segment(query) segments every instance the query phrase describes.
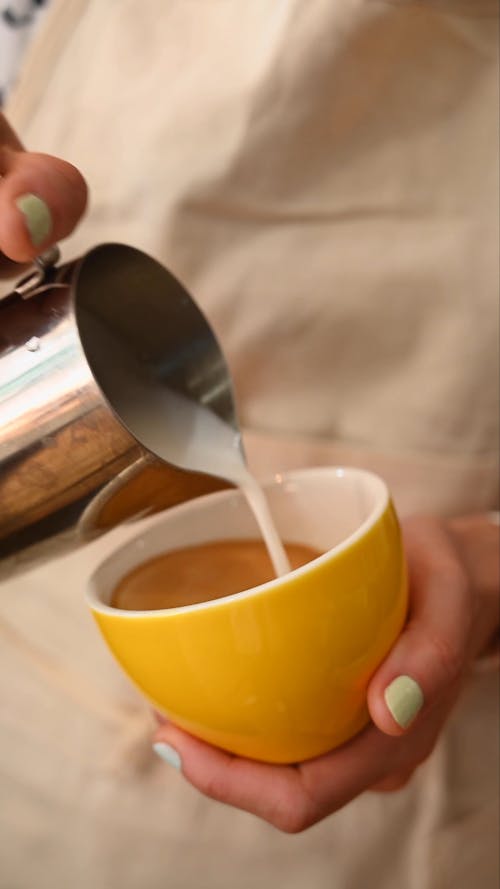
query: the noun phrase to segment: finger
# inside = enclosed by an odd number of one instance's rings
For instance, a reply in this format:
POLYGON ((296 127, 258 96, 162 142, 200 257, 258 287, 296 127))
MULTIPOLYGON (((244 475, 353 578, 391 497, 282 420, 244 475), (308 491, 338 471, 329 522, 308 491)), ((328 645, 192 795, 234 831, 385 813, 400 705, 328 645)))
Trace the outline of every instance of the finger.
POLYGON ((380 793, 392 793, 397 792, 407 786, 407 785, 412 778, 415 770, 414 769, 410 769, 389 776, 374 784, 370 789, 370 791, 380 793))
POLYGON ((286 833, 295 833, 303 830, 335 811, 386 776, 404 754, 402 745, 406 739, 390 738, 372 726, 348 744, 329 754, 295 766, 270 765, 234 756, 200 741, 167 722, 156 732, 154 746, 157 753, 180 770, 190 783, 207 796, 257 815, 286 833))
POLYGON ((0 150, 0 251, 15 262, 28 262, 49 246, 61 240, 71 233, 85 209, 87 198, 87 190, 84 180, 76 168, 62 160, 47 155, 25 152, 15 146, 3 144, 0 150))
POLYGON ((300 765, 303 785, 309 795, 315 798, 317 820, 340 809, 365 791, 383 787, 392 789, 401 788, 412 776, 415 771, 431 754, 456 695, 456 690, 448 695, 442 712, 428 714, 427 718, 420 720, 417 729, 408 736, 391 736, 382 732, 375 726, 369 727, 347 744, 331 753, 300 765))
MULTIPOLYGON (((5 150, 9 148, 15 150, 22 151, 23 147, 21 143, 7 121, 3 114, 0 113, 0 181, 2 176, 2 171, 5 166, 5 150)), ((4 277, 13 277, 16 273, 18 268, 17 264, 7 258, 0 250, 0 278, 4 277)))
POLYGON ((409 571, 410 593, 410 609, 409 620, 405 629, 387 658, 372 679, 368 691, 368 705, 373 721, 385 734, 396 735, 404 733, 415 720, 424 718, 433 707, 439 706, 445 692, 455 686, 466 664, 468 641, 471 628, 471 608, 469 583, 458 559, 452 539, 441 522, 430 519, 418 519, 406 524, 405 542, 409 571))
POLYGON ((298 770, 292 766, 276 766, 234 756, 193 737, 168 722, 159 729, 155 736, 154 750, 168 762, 181 770, 184 776, 191 784, 208 797, 254 814, 268 821, 283 830, 290 832, 294 815, 303 808, 303 791, 298 770), (157 745, 169 745, 166 751, 157 745))

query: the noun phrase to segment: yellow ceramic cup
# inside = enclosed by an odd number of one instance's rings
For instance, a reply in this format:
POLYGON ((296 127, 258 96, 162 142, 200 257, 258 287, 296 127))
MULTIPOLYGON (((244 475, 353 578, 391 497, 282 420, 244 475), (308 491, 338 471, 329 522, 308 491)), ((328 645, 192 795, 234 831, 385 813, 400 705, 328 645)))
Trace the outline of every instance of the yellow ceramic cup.
POLYGON ((122 611, 107 604, 118 581, 132 568, 168 550, 220 539, 256 538, 257 526, 240 492, 231 490, 209 495, 173 508, 147 521, 141 534, 108 557, 91 576, 88 594, 90 607, 108 645, 128 676, 156 708, 189 733, 239 755, 276 763, 296 762, 324 753, 350 738, 367 724, 366 690, 370 677, 389 651, 402 628, 407 610, 406 573, 399 526, 386 485, 376 476, 357 469, 317 468, 280 475, 264 486, 282 539, 311 545, 325 554, 286 576, 238 594, 190 606, 154 611, 122 611))

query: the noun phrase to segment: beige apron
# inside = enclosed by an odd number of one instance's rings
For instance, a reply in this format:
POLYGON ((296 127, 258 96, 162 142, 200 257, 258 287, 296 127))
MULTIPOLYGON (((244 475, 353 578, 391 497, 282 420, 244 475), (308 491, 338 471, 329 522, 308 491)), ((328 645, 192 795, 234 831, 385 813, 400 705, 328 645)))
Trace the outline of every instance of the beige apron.
MULTIPOLYGON (((29 146, 64 156, 82 168, 93 190, 90 216, 65 248, 68 257, 102 240, 122 240, 146 249, 166 263, 191 288, 216 328, 232 365, 251 463, 263 474, 293 466, 335 462, 371 467, 388 478, 400 512, 431 511, 450 514, 496 506, 497 455, 496 325, 498 212, 496 92, 498 84, 496 0, 385 2, 371 0, 129 0, 55 0, 11 104, 11 117, 29 146)), ((435 753, 406 790, 390 797, 368 794, 301 836, 286 837, 254 818, 204 799, 150 754, 151 716, 111 662, 81 601, 86 575, 107 541, 1 587, 1 766, 0 889, 200 889, 449 889, 497 889, 498 723, 495 674, 476 676, 471 681, 435 753)))

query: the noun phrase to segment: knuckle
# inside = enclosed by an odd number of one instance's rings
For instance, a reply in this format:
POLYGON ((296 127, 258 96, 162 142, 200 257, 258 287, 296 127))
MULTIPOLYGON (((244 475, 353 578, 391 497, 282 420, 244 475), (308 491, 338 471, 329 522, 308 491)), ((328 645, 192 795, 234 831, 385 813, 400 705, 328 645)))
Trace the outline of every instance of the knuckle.
POLYGON ((293 812, 286 812, 274 817, 272 822, 277 829, 284 833, 291 835, 300 833, 306 830, 313 822, 308 819, 299 813, 293 812))
POLYGON ((403 775, 395 775, 383 780, 374 786, 373 788, 376 792, 387 793, 395 793, 407 786, 413 776, 413 772, 409 772, 403 775))
POLYGON ((396 792, 405 788, 409 784, 413 777, 413 771, 404 777, 401 777, 394 785, 391 792, 396 792))
POLYGON ((198 789, 207 796, 219 802, 224 802, 227 795, 227 789, 226 785, 227 783, 223 777, 219 775, 214 775, 208 774, 205 778, 203 782, 198 784, 198 789))
POLYGON ((289 800, 281 801, 272 813, 269 820, 280 831, 287 834, 297 834, 302 832, 309 828, 313 824, 315 820, 312 816, 308 806, 305 802, 295 797, 289 800))
MULTIPOLYGON (((275 828, 285 834, 298 834, 313 825, 317 819, 315 818, 308 800, 300 792, 289 792, 283 791, 271 804, 259 805, 259 815, 270 823, 275 828)), ((232 797, 229 778, 225 774, 207 775, 203 781, 196 784, 197 788, 206 796, 219 802, 227 803, 232 797)), ((234 803, 239 807, 248 808, 240 802, 234 803)), ((249 810, 256 812, 256 808, 248 806, 249 810)))

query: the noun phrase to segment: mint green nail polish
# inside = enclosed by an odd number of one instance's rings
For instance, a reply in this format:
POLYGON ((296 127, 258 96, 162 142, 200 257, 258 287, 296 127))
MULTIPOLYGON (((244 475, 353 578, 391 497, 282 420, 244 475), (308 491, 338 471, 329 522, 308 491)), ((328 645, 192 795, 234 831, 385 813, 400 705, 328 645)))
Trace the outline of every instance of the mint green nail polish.
POLYGON ((424 702, 424 696, 421 687, 415 680, 410 677, 405 675, 401 675, 392 681, 385 690, 384 697, 387 706, 393 718, 401 728, 407 728, 414 719, 422 707, 424 702))
POLYGON ((157 755, 171 766, 180 771, 182 764, 181 758, 177 751, 173 747, 166 743, 162 742, 153 743, 153 750, 157 755))
POLYGON ((23 215, 32 242, 35 247, 40 246, 48 237, 52 229, 52 216, 49 207, 41 198, 34 194, 28 193, 16 199, 16 205, 23 215))

